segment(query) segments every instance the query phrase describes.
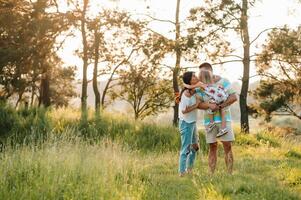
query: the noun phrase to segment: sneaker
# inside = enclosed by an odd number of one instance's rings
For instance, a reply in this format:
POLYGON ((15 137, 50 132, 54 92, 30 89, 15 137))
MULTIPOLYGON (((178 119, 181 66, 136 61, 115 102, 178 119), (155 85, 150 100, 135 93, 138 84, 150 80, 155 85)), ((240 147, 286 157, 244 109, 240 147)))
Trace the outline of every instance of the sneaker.
POLYGON ((222 128, 219 132, 216 136, 216 137, 220 137, 228 133, 228 129, 226 128, 223 129, 222 128))
POLYGON ((211 132, 216 125, 215 122, 211 122, 208 124, 207 131, 210 132, 211 132))
POLYGON ((193 172, 192 168, 188 168, 186 171, 187 174, 192 174, 193 172))
POLYGON ((185 172, 181 172, 180 174, 179 172, 179 177, 184 177, 185 176, 185 172))

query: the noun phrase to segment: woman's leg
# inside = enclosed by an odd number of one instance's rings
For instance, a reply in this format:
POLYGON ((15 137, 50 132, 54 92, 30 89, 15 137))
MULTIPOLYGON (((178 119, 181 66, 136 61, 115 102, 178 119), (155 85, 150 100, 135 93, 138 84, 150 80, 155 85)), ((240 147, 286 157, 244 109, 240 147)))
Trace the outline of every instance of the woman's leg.
POLYGON ((179 162, 179 173, 184 173, 186 170, 186 164, 188 155, 190 152, 189 153, 191 142, 192 142, 193 126, 194 123, 186 123, 185 121, 181 120, 180 121, 179 125, 181 137, 181 146, 179 162))
POLYGON ((192 132, 193 134, 191 136, 191 150, 189 154, 188 153, 188 158, 187 169, 190 170, 193 168, 194 163, 196 155, 196 153, 197 149, 195 149, 196 147, 199 148, 198 146, 199 144, 198 139, 196 123, 194 123, 194 126, 192 132))

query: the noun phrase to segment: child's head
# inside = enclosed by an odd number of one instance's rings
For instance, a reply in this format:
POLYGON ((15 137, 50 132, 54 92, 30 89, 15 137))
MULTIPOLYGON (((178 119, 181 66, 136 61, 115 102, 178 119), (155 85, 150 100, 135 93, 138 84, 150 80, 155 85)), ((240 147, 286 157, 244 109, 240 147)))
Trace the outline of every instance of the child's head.
POLYGON ((214 79, 213 81, 213 75, 211 71, 205 70, 201 70, 199 73, 199 80, 204 83, 206 84, 210 84, 213 83, 214 79))

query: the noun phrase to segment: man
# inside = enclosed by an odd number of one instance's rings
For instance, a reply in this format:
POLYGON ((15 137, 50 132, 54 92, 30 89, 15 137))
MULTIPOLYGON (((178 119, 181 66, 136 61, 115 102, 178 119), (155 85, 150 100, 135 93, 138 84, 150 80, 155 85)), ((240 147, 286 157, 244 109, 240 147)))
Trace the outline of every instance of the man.
MULTIPOLYGON (((213 174, 215 170, 217 161, 217 139, 216 134, 220 131, 221 127, 221 117, 219 112, 214 113, 214 121, 216 125, 214 129, 209 132, 206 131, 206 141, 209 146, 209 150, 208 161, 210 173, 213 174)), ((232 175, 233 167, 233 159, 232 146, 231 144, 235 139, 233 131, 231 124, 231 114, 229 109, 225 111, 226 124, 228 131, 228 133, 218 138, 222 142, 224 150, 225 156, 225 161, 227 168, 228 173, 232 175)), ((198 108, 206 111, 209 107, 213 111, 217 111, 224 108, 229 106, 234 103, 237 99, 235 92, 231 87, 231 85, 228 80, 218 76, 214 76, 214 82, 219 85, 223 87, 225 91, 229 94, 229 96, 226 101, 219 105, 214 104, 210 103, 207 103, 203 101, 199 104, 198 108)), ((203 63, 199 66, 199 70, 208 70, 213 72, 213 69, 210 63, 203 63)), ((204 112, 204 125, 207 126, 210 122, 210 120, 207 112, 204 112)), ((203 94, 200 91, 201 100, 203 94)))

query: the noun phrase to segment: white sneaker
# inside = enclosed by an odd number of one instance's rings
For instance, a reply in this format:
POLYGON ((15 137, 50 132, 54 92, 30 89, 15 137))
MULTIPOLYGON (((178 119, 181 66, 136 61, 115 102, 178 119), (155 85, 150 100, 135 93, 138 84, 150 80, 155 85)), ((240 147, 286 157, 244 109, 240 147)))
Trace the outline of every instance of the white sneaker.
POLYGON ((228 133, 228 129, 227 128, 223 128, 225 129, 221 129, 217 134, 216 137, 220 137, 228 133))
POLYGON ((215 122, 211 122, 208 124, 207 131, 210 132, 211 132, 216 125, 215 122))

